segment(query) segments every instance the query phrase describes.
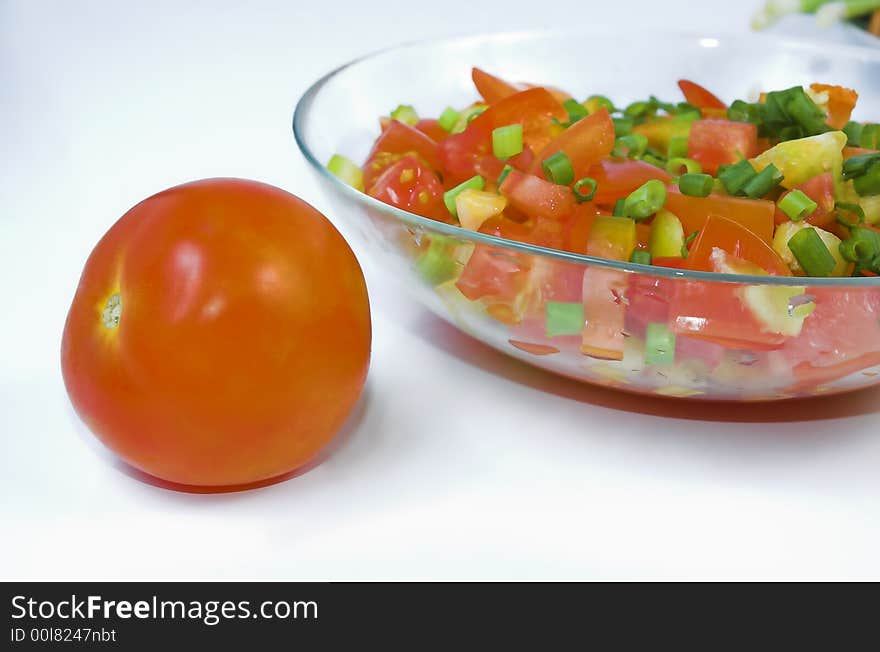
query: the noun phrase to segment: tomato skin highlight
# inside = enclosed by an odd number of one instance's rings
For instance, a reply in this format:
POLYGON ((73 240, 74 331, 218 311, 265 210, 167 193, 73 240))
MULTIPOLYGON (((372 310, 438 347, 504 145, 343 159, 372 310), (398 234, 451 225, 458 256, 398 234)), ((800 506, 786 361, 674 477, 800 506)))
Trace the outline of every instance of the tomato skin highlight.
POLYGON ((64 382, 77 413, 101 441, 131 465, 148 474, 181 485, 219 488, 259 483, 283 475, 310 462, 333 437, 361 394, 369 362, 371 334, 369 305, 361 269, 344 239, 320 213, 297 197, 265 184, 235 179, 207 179, 172 188, 139 203, 118 220, 96 246, 86 264, 63 330, 61 359, 64 382), (102 312, 111 296, 122 298, 118 326, 107 328, 102 312))

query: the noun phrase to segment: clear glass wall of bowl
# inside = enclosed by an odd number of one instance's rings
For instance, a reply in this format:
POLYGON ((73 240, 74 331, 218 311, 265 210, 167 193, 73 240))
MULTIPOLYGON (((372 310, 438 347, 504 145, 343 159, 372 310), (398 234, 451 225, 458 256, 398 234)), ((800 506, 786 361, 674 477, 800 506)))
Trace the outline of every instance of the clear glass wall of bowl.
POLYGON ((614 36, 592 33, 498 35, 411 45, 367 57, 325 77, 300 101, 294 121, 295 136, 335 207, 330 218, 344 221, 358 248, 404 284, 415 299, 463 331, 505 353, 552 372, 593 383, 637 392, 704 399, 767 400, 845 391, 880 383, 880 279, 837 279, 830 284, 755 278, 733 284, 697 274, 605 263, 502 241, 398 211, 343 185, 322 166, 337 151, 361 162, 378 132, 378 117, 400 103, 413 104, 423 115, 436 115, 447 105, 463 105, 474 99, 468 76, 472 65, 565 88, 579 96, 601 91, 624 103, 649 93, 672 98, 677 78, 689 76, 727 97, 749 97, 759 90, 814 81, 841 83, 860 90, 860 119, 880 116, 880 53, 843 47, 830 54, 817 47, 749 37, 666 36, 657 43, 649 59, 616 45, 614 36), (594 50, 616 52, 607 62, 583 57, 585 42, 594 50))

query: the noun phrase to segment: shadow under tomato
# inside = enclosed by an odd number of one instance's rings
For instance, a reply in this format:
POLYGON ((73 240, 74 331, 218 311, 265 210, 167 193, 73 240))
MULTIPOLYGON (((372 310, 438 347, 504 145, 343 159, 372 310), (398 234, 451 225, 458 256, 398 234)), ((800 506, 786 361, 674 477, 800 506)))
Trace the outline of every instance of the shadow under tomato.
POLYGON ((77 432, 99 456, 107 460, 112 467, 123 474, 145 484, 175 492, 190 494, 230 494, 249 491, 277 484, 304 475, 324 462, 349 441, 357 430, 366 413, 370 398, 369 377, 362 393, 345 422, 333 439, 308 462, 289 472, 277 476, 252 483, 224 486, 203 486, 175 483, 149 474, 128 464, 105 447, 101 443, 78 417, 71 407, 70 412, 77 425, 77 432))
POLYGON ((411 331, 431 345, 492 374, 531 388, 580 402, 612 409, 662 417, 705 421, 758 423, 813 421, 880 413, 880 387, 874 387, 836 395, 768 402, 739 402, 684 399, 643 395, 596 386, 551 373, 504 354, 459 330, 426 310, 420 312, 411 331))

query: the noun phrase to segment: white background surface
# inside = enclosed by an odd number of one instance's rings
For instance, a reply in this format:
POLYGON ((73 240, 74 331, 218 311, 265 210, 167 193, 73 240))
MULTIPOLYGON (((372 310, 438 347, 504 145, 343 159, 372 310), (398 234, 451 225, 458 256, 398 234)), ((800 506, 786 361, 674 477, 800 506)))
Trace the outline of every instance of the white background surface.
POLYGON ((854 578, 880 579, 880 391, 806 403, 724 407, 636 398, 575 384, 516 363, 463 336, 390 291, 391 287, 364 258, 374 313, 373 362, 364 399, 325 463, 285 483, 246 493, 210 496, 172 493, 131 477, 77 424, 58 372, 60 332, 83 262, 97 239, 130 205, 168 186, 209 175, 252 177, 295 192, 321 208, 327 207, 291 137, 290 118, 295 101, 313 79, 346 60, 394 42, 447 34, 591 23, 648 25, 728 32, 745 29, 752 3, 675 1, 586 3, 579 10, 505 0, 486 2, 403 3, 406 13, 368 2, 1 2, 0 9, 0 278, 3 311, 0 320, 0 578, 161 579, 854 578))

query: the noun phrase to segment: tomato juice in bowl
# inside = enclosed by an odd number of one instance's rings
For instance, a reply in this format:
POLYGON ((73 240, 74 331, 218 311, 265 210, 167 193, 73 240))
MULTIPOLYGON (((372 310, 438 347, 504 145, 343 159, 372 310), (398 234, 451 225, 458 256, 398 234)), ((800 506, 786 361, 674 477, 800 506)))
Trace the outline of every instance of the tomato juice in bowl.
MULTIPOLYGON (((751 197, 722 194, 696 198, 664 179, 666 209, 687 225, 695 202, 714 219, 687 243, 689 254, 705 259, 702 269, 674 261, 675 256, 658 256, 648 266, 641 257, 578 246, 589 241, 610 247, 616 239, 595 232, 614 234, 622 224, 612 214, 578 218, 585 204, 571 199, 571 188, 546 203, 545 223, 536 233, 530 221, 486 219, 476 231, 462 227, 481 210, 494 211, 492 190, 521 211, 542 181, 554 181, 538 162, 522 162, 499 183, 487 172, 488 185, 465 187, 464 213, 451 220, 445 195, 453 184, 467 184, 472 177, 431 179, 432 152, 413 145, 416 158, 385 161, 395 183, 370 196, 343 184, 324 167, 338 153, 360 164, 368 160, 380 131, 379 119, 402 104, 401 122, 406 125, 408 104, 421 117, 441 118, 447 106, 464 109, 480 99, 472 82, 472 65, 501 81, 523 79, 548 86, 526 95, 544 102, 562 87, 580 100, 598 92, 624 107, 651 96, 682 99, 677 79, 700 81, 723 100, 754 97, 757 89, 771 91, 819 81, 859 89, 857 120, 880 118, 879 54, 846 47, 832 56, 812 46, 753 37, 715 38, 682 35, 665 37, 650 60, 613 48, 613 36, 573 32, 477 37, 402 46, 351 63, 314 84, 299 103, 294 120, 295 137, 338 210, 372 255, 395 273, 424 305, 466 332, 508 354, 554 372, 596 384, 668 396, 739 400, 766 400, 849 390, 878 383, 880 284, 876 277, 799 277, 751 255, 741 257, 713 245, 736 229, 727 223, 751 197), (427 196, 428 217, 392 204, 408 187, 415 202, 427 196), (583 57, 583 43, 615 50, 616 55, 600 62, 583 57), (565 220, 556 220, 553 210, 567 202, 565 220)), ((635 167, 640 175, 651 165, 624 157, 615 165, 585 173, 577 167, 577 154, 566 148, 576 179, 591 178, 579 190, 601 197, 616 188, 621 166, 635 167)), ((726 164, 705 157, 724 135, 703 128, 705 168, 726 164)), ((636 241, 648 240, 657 217, 636 224, 636 241)), ((609 147, 600 133, 588 140, 589 146, 609 147)), ((794 188, 771 189, 773 201, 794 188)), ((699 91, 691 87, 688 99, 699 103, 699 91)), ((563 123, 571 116, 562 113, 549 116, 563 123)), ((774 166, 785 170, 785 159, 776 158, 774 166)), ((703 127, 714 124, 701 115, 703 127)))

